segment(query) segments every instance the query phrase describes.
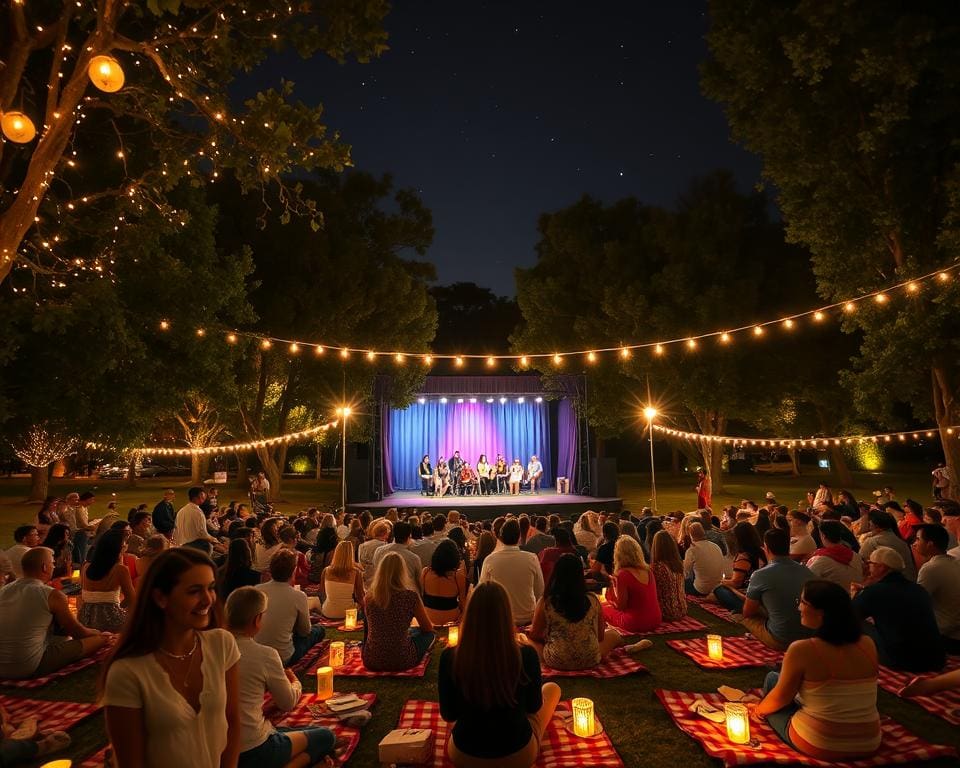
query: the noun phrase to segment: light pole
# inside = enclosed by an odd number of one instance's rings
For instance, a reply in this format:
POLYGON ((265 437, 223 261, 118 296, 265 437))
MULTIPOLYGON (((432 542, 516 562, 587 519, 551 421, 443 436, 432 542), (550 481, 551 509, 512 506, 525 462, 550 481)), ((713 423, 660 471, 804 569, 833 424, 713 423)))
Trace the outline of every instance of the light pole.
POLYGON ((655 477, 653 437, 653 422, 658 413, 656 408, 649 406, 644 409, 644 414, 648 423, 651 470, 651 482, 652 502, 654 514, 657 514, 657 503, 655 477))
POLYGON ((346 468, 347 464, 346 449, 346 440, 347 418, 352 414, 352 410, 348 405, 337 408, 336 412, 341 421, 342 433, 341 441, 342 451, 341 491, 341 511, 345 512, 346 506, 346 468))

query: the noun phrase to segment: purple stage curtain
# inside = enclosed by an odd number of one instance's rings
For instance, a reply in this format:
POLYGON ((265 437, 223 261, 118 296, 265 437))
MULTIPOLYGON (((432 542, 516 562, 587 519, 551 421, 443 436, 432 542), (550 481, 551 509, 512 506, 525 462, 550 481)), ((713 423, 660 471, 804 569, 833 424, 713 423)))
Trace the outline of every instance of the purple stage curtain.
POLYGON ((578 464, 578 420, 574 404, 571 400, 566 399, 558 401, 557 427, 557 476, 569 478, 572 492, 576 493, 581 479, 576 477, 578 464))
POLYGON ((546 401, 537 403, 529 398, 520 404, 515 398, 506 402, 442 403, 435 398, 422 403, 416 402, 405 409, 392 409, 384 404, 382 416, 385 480, 384 493, 402 490, 418 490, 421 486, 417 469, 423 454, 429 454, 434 467, 441 455, 449 460, 455 450, 459 450, 461 458, 475 466, 481 454, 486 454, 487 461, 494 464, 497 453, 502 453, 508 464, 518 457, 525 468, 532 454, 536 454, 544 467, 544 487, 553 484, 550 450, 551 445, 549 407, 546 401))

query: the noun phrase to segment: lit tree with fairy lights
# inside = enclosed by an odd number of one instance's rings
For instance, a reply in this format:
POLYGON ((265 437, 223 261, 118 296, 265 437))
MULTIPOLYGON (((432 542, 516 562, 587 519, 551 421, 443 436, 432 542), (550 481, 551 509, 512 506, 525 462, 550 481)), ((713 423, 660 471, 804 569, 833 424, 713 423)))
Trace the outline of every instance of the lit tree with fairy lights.
POLYGON ((80 256, 69 244, 76 229, 108 210, 113 228, 131 222, 146 210, 159 210, 173 223, 184 217, 166 194, 181 182, 210 183, 228 172, 246 189, 272 189, 281 219, 305 215, 315 229, 322 225, 322 213, 287 178, 291 170, 341 169, 349 164, 349 148, 327 132, 320 106, 295 102, 292 83, 284 81, 236 106, 228 101, 227 90, 239 74, 255 68, 271 53, 292 48, 305 58, 321 52, 342 61, 350 54, 363 62, 386 48, 382 21, 389 7, 386 0, 335 0, 321 4, 283 0, 148 0, 144 3, 111 0, 9 0, 0 9, 0 187, 0 283, 17 267, 63 288, 67 276, 109 274, 115 255, 109 248, 80 256))
POLYGON ((42 500, 47 496, 50 466, 68 455, 74 447, 76 441, 73 437, 67 436, 52 426, 44 424, 35 424, 9 441, 16 456, 29 466, 32 482, 28 500, 33 501, 42 500))

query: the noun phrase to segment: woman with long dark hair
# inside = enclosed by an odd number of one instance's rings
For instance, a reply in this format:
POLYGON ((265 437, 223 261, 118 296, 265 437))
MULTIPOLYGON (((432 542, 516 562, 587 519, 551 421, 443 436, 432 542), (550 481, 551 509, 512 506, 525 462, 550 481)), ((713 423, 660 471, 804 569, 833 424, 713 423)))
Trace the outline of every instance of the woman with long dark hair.
POLYGON ((132 576, 129 569, 121 560, 125 549, 125 538, 122 530, 109 530, 101 535, 91 561, 81 567, 81 587, 80 606, 77 617, 81 624, 100 631, 118 632, 123 627, 128 609, 134 604, 135 596, 132 576))
POLYGON ((231 634, 219 628, 214 565, 206 554, 186 546, 166 551, 155 559, 141 581, 141 595, 111 657, 105 662, 101 685, 107 728, 117 765, 150 768, 179 765, 195 768, 237 768, 240 741, 237 643, 231 634))
POLYGON ((497 541, 493 532, 485 530, 479 535, 471 579, 471 583, 475 586, 479 583, 479 577, 481 573, 483 562, 487 556, 495 550, 497 541))
POLYGON ((470 588, 464 571, 461 567, 460 552, 455 542, 449 539, 444 539, 439 542, 432 555, 430 567, 422 569, 420 577, 421 592, 427 615, 434 624, 446 624, 459 622, 468 599, 470 588))
POLYGON ((600 663, 601 658, 622 643, 622 636, 613 629, 607 629, 600 603, 595 594, 588 592, 581 561, 576 554, 562 554, 555 564, 544 595, 537 603, 529 638, 544 664, 555 669, 568 670, 590 669, 600 663))
POLYGON ((768 673, 764 686, 764 699, 754 707, 754 715, 766 720, 785 742, 803 754, 825 761, 846 761, 875 754, 881 743, 880 721, 877 706, 877 684, 878 658, 875 643, 864 634, 848 593, 838 585, 825 580, 812 580, 804 585, 799 606, 802 624, 816 634, 813 638, 793 642, 787 649, 781 671, 768 673))
POLYGON ((721 584, 714 589, 713 596, 719 604, 734 612, 742 612, 750 577, 756 570, 767 565, 767 559, 756 527, 749 522, 741 521, 735 525, 733 530, 738 552, 733 565, 733 576, 721 580, 721 584))
POLYGON ((226 559, 218 574, 218 593, 220 601, 224 604, 231 593, 236 589, 242 586, 255 586, 263 581, 261 573, 252 567, 252 556, 248 539, 241 537, 231 539, 226 559))
POLYGON ((254 568, 259 571, 264 572, 269 569, 271 559, 282 547, 278 534, 279 528, 283 522, 282 518, 270 518, 264 521, 260 527, 260 537, 263 542, 255 544, 254 553, 254 568))
POLYGON ((68 525, 63 523, 58 523, 51 525, 41 546, 51 549, 54 554, 54 569, 52 578, 71 577, 73 569, 72 556, 73 543, 69 535, 70 529, 68 525))
MULTIPOLYGON (((325 568, 332 564, 335 550, 340 541, 335 526, 322 524, 316 538, 316 542, 311 551, 310 558, 310 567, 308 579, 312 583, 321 583, 322 573, 325 568)), ((324 515, 324 524, 328 517, 332 519, 333 515, 324 515)))
POLYGON ((447 754, 457 768, 486 765, 502 768, 528 768, 536 762, 544 732, 560 699, 560 688, 553 682, 542 683, 539 659, 534 647, 517 644, 514 622, 507 593, 498 582, 486 582, 477 587, 467 605, 458 646, 446 649, 441 656, 438 680, 440 712, 445 721, 454 723, 447 746, 447 754))
POLYGON ((661 529, 653 537, 650 560, 650 571, 653 575, 658 603, 661 610, 662 622, 673 622, 687 616, 687 600, 685 595, 683 562, 675 539, 666 531, 661 529))

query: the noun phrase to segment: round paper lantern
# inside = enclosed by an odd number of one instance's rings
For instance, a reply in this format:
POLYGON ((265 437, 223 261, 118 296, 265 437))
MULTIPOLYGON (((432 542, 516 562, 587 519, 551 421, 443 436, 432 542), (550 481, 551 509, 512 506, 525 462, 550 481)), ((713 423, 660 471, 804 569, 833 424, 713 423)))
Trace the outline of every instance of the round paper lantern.
POLYGON ((105 92, 113 93, 119 90, 124 86, 125 76, 119 63, 114 57, 107 55, 99 55, 92 58, 88 67, 88 75, 95 87, 105 92))
POLYGON ((31 119, 24 113, 17 111, 11 111, 3 114, 0 120, 0 129, 5 137, 12 142, 24 144, 32 141, 36 134, 36 129, 31 119))

